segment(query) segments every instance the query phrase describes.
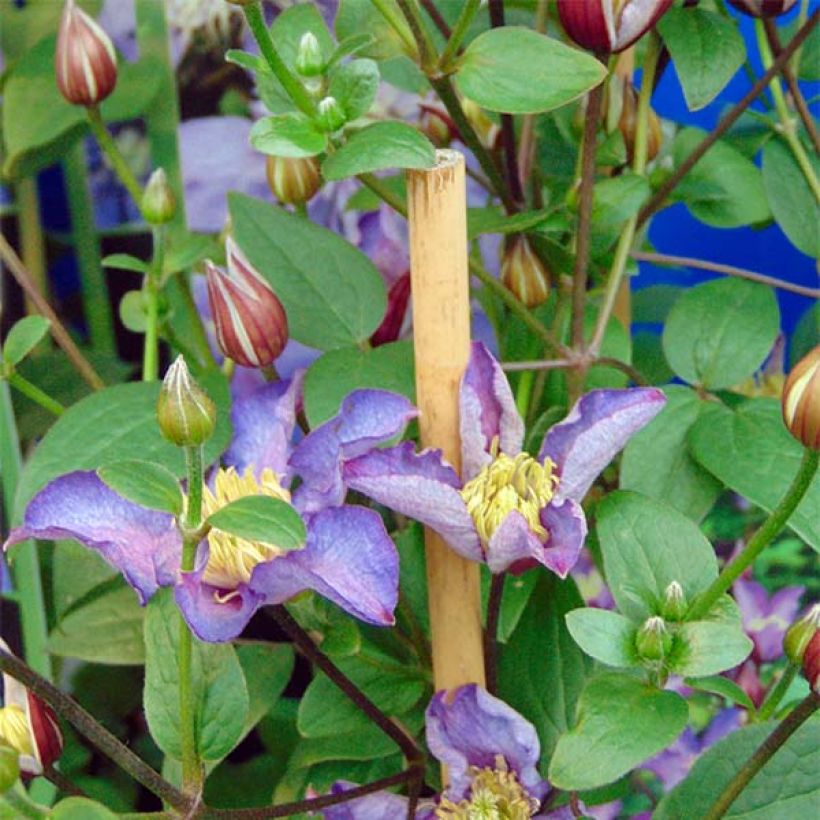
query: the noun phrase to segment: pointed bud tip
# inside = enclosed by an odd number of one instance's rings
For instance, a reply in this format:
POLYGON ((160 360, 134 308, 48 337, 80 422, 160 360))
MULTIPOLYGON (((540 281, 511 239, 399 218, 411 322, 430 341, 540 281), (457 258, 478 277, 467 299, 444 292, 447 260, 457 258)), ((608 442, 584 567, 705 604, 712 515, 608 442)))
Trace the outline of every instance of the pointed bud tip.
POLYGON ((672 621, 681 621, 685 616, 688 607, 684 591, 680 583, 676 581, 672 581, 667 587, 665 591, 661 609, 663 618, 672 621))
POLYGON ((784 637, 784 650, 786 655, 792 663, 797 665, 801 664, 807 647, 816 633, 820 630, 820 604, 814 604, 805 615, 796 621, 787 631, 784 637))
POLYGON ((317 104, 317 123, 323 130, 329 133, 337 131, 346 122, 347 118, 345 113, 342 107, 335 97, 331 96, 326 96, 317 104))
POLYGON ((534 308, 544 303, 548 299, 550 288, 550 273, 535 253, 528 239, 523 235, 518 235, 509 242, 505 250, 501 267, 501 278, 504 285, 528 308, 534 308))
POLYGON ((165 438, 180 447, 197 446, 209 439, 213 433, 216 421, 216 408, 212 401, 191 376, 184 358, 181 354, 167 371, 161 388, 157 406, 157 416, 161 432, 165 438))
POLYGON ((662 617, 654 616, 647 619, 638 631, 635 640, 636 649, 638 654, 642 659, 650 661, 660 661, 670 653, 672 646, 672 636, 669 632, 662 617))
POLYGON ((173 218, 176 212, 176 199, 169 183, 164 169, 160 168, 152 173, 144 191, 141 206, 142 215, 148 223, 154 225, 165 224, 173 218))
POLYGON ((313 77, 321 75, 324 71, 325 67, 325 62, 318 39, 312 32, 308 31, 303 34, 300 40, 295 62, 296 71, 301 75, 305 77, 313 77))

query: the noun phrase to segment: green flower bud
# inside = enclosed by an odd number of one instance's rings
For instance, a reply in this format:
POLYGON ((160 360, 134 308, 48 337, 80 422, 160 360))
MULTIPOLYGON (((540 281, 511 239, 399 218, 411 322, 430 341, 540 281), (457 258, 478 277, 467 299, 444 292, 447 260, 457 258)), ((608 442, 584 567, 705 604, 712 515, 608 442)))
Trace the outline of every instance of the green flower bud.
POLYGON ((799 665, 802 661, 807 647, 816 633, 820 630, 820 604, 815 604, 805 615, 794 623, 787 631, 784 638, 784 646, 785 654, 793 664, 799 665))
POLYGON ((321 75, 325 68, 325 63, 319 42, 315 35, 311 32, 306 32, 301 38, 295 62, 296 71, 301 75, 307 77, 312 77, 321 75))
POLYGON ((213 402, 192 378, 182 355, 180 355, 168 370, 164 379, 157 405, 157 415, 160 428, 164 437, 179 447, 200 445, 212 436, 215 427, 216 411, 213 402))
POLYGON ((156 170, 151 174, 143 195, 141 206, 141 211, 146 221, 152 225, 159 225, 169 222, 173 217, 176 211, 176 199, 168 181, 164 170, 160 168, 156 170))
POLYGON ((329 133, 335 132, 344 125, 347 119, 346 115, 342 107, 336 99, 331 96, 327 96, 318 103, 317 123, 322 130, 329 133))
POLYGON ((18 752, 10 746, 4 744, 0 746, 0 796, 12 788, 19 778, 20 773, 18 752))
POLYGON ((314 197, 321 186, 321 180, 319 164, 315 157, 299 158, 268 156, 266 163, 266 173, 269 186, 272 192, 280 202, 287 204, 304 204, 314 197))
POLYGON ((642 659, 650 661, 659 661, 668 655, 672 647, 672 636, 668 631, 663 618, 655 616, 648 618, 639 630, 636 636, 636 647, 638 654, 642 659))
POLYGON ((661 613, 664 619, 672 621, 682 621, 686 613, 688 606, 682 586, 676 581, 672 581, 667 587, 664 594, 664 598, 661 609, 661 613))

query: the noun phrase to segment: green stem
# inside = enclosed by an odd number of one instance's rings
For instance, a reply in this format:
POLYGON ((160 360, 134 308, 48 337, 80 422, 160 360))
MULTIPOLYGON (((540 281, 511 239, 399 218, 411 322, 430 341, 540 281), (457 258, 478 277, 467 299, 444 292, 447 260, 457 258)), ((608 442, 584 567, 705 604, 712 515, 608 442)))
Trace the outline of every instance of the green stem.
POLYGON ((751 757, 739 770, 716 800, 703 820, 717 820, 724 816, 738 796, 756 775, 792 735, 820 706, 820 695, 812 692, 786 717, 764 741, 751 757))
POLYGON ((38 387, 16 372, 12 372, 6 377, 10 385, 55 416, 59 416, 65 411, 65 407, 52 398, 38 387))
POLYGON ((416 45, 412 34, 402 18, 396 14, 394 8, 385 0, 371 0, 372 4, 379 12, 401 40, 407 50, 411 53, 416 53, 416 45))
POLYGON ((37 820, 48 817, 50 811, 46 808, 29 799, 24 789, 18 784, 3 794, 0 798, 0 808, 4 803, 14 810, 12 814, 7 816, 19 818, 27 818, 27 820, 37 820))
POLYGON ((452 68, 451 64, 457 55, 459 48, 481 4, 479 0, 466 0, 449 38, 439 59, 439 66, 441 71, 446 72, 452 68))
POLYGON ((120 181, 128 191, 137 206, 141 208, 142 196, 142 188, 131 170, 104 122, 98 106, 89 106, 86 110, 90 127, 101 149, 105 153, 120 181))
POLYGON ((718 577, 703 594, 693 604, 687 616, 687 620, 698 620, 704 618, 716 602, 757 558, 763 550, 783 528, 809 488, 817 470, 820 452, 806 448, 800 467, 791 485, 783 498, 767 519, 750 540, 746 547, 732 562, 725 566, 718 577))
MULTIPOLYGON (((770 89, 780 123, 780 131, 786 140, 816 200, 820 203, 820 185, 810 159, 797 135, 794 119, 788 108, 779 78, 775 76, 770 83, 770 89)), ((773 58, 766 35, 765 28, 761 19, 756 19, 755 26, 758 47, 764 69, 768 70, 773 65, 773 58)))
POLYGON ((359 181, 379 197, 383 201, 399 214, 407 219, 408 211, 405 200, 400 195, 395 193, 380 179, 369 173, 365 173, 358 176, 359 181))
POLYGON ((762 722, 768 720, 774 713, 785 695, 789 689, 796 675, 798 668, 797 664, 789 663, 774 687, 770 691, 765 700, 754 716, 755 721, 762 722))
MULTIPOLYGON (((45 242, 40 217, 40 204, 36 177, 28 177, 20 180, 15 187, 15 200, 18 208, 17 215, 20 253, 33 281, 41 294, 48 293, 48 285, 46 271, 45 242)), ((37 312, 31 298, 26 296, 26 313, 37 312)))
POLYGON ((116 343, 110 299, 100 258, 100 248, 87 181, 84 146, 81 141, 66 155, 63 164, 71 222, 72 241, 79 268, 83 300, 83 307, 90 342, 93 347, 109 353, 116 352, 116 343))
POLYGON ((145 279, 145 289, 147 300, 147 317, 143 356, 143 370, 142 377, 144 381, 154 381, 158 379, 158 347, 159 291, 162 274, 164 255, 165 233, 163 226, 153 226, 152 230, 153 242, 153 257, 151 267, 145 279))
POLYGON ((421 16, 415 0, 394 0, 402 13, 415 41, 421 64, 422 70, 429 74, 434 68, 437 61, 436 46, 421 16))
POLYGON ((315 117, 316 109, 313 99, 299 80, 293 75, 277 52, 273 43, 260 6, 257 1, 243 7, 248 25, 263 55, 272 71, 293 101, 304 114, 311 118, 315 117))

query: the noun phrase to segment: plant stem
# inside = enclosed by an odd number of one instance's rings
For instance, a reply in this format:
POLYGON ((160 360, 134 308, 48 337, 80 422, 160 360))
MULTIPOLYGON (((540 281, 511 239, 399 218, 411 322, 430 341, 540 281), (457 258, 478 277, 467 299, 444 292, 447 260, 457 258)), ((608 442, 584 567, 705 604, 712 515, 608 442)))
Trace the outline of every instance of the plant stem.
POLYGON ((64 412, 65 407, 52 398, 38 387, 26 379, 17 372, 12 372, 7 377, 8 383, 20 392, 54 415, 59 416, 64 412))
POLYGON ((702 595, 696 599, 687 615, 687 620, 698 620, 704 618, 718 599, 729 589, 737 578, 753 563, 763 550, 783 528, 809 488, 817 471, 820 452, 806 448, 804 452, 800 467, 791 485, 783 498, 750 540, 745 548, 732 562, 725 566, 718 577, 702 595))
POLYGON ((81 376, 92 389, 97 390, 102 389, 105 385, 63 326, 57 315, 39 291, 26 268, 4 236, 0 233, 0 258, 10 270, 14 278, 29 298, 39 313, 49 320, 51 334, 81 376))
POLYGON ((412 53, 416 51, 416 44, 413 35, 401 17, 395 13, 393 6, 384 0, 371 0, 372 5, 376 8, 400 39, 406 49, 412 53))
POLYGON ((102 752, 147 789, 176 809, 186 813, 191 807, 191 801, 163 778, 99 723, 82 707, 13 655, 0 648, 0 670, 19 681, 35 695, 53 708, 55 712, 70 723, 102 752))
POLYGON ((763 91, 801 45, 805 42, 820 19, 820 9, 817 9, 806 22, 774 61, 771 66, 759 79, 746 94, 720 121, 714 130, 705 137, 658 189, 640 211, 637 227, 641 227, 653 214, 663 206, 667 198, 683 178, 697 163, 703 156, 734 124, 749 106, 763 91))
POLYGON ((86 108, 89 125, 101 149, 107 157, 120 181, 127 190, 139 209, 141 209, 142 196, 143 192, 141 186, 134 175, 105 124, 103 120, 98 106, 90 106, 86 108))
MULTIPOLYGON (((28 177, 20 180, 15 187, 15 199, 17 206, 18 239, 22 258, 26 267, 31 273, 32 279, 40 293, 47 293, 46 265, 44 236, 40 218, 40 203, 36 177, 28 177)), ((26 294, 26 314, 37 312, 30 297, 26 294)))
POLYGON ((458 18, 447 41, 439 59, 439 69, 445 73, 453 69, 452 63, 456 58, 464 38, 481 4, 479 0, 465 0, 458 18))
POLYGON ((316 114, 316 107, 312 98, 303 85, 288 68, 276 50, 265 22, 259 2, 253 2, 242 7, 249 27, 264 57, 272 71, 292 100, 305 115, 312 119, 316 114))
POLYGON ((165 232, 163 225, 156 225, 152 227, 153 249, 153 256, 150 269, 145 279, 145 292, 147 300, 146 332, 144 341, 142 381, 154 381, 158 379, 158 315, 159 292, 164 260, 165 232))
POLYGON ((358 176, 359 181, 379 197, 383 201, 399 214, 406 219, 408 213, 406 203, 402 197, 395 193, 378 178, 369 173, 365 173, 358 176))
POLYGON ((754 716, 755 721, 763 722, 769 719, 773 715, 792 683, 798 670, 798 665, 789 662, 776 684, 772 687, 763 703, 754 716))
MULTIPOLYGON (((431 36, 415 4, 415 0, 396 0, 396 5, 398 5, 412 34, 421 64, 422 70, 428 74, 434 70, 437 61, 436 48, 431 36)), ((378 0, 370 0, 378 7, 384 4, 378 0)))
POLYGON ((506 573, 492 574, 488 602, 486 624, 484 634, 484 655, 486 682, 486 690, 493 695, 497 693, 497 635, 506 573))
POLYGON ((447 22, 438 10, 435 4, 434 0, 419 0, 420 4, 425 10, 444 39, 447 40, 450 38, 452 32, 447 22))
MULTIPOLYGON (((796 132, 794 120, 788 108, 779 79, 776 75, 770 82, 770 91, 780 123, 779 130, 787 142, 798 165, 815 197, 816 201, 820 202, 820 185, 811 162, 796 132)), ((766 35, 766 31, 761 19, 756 19, 755 25, 758 47, 764 68, 768 69, 772 66, 773 60, 766 35)), ((782 69, 788 70, 787 64, 782 69)))
POLYGON ((711 807, 703 820, 716 820, 724 816, 741 792, 789 738, 820 706, 820 695, 812 692, 779 724, 735 775, 711 807))

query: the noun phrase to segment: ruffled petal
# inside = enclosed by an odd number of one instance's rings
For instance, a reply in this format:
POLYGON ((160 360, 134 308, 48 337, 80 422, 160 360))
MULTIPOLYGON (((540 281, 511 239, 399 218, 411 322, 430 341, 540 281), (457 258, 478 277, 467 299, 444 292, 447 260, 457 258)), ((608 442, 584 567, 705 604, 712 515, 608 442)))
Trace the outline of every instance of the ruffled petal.
POLYGON ((349 487, 402 514, 419 521, 437 531, 458 553, 471 560, 482 560, 483 555, 472 519, 459 492, 460 482, 453 468, 442 461, 440 451, 427 450, 421 453, 415 453, 411 442, 405 442, 395 447, 372 451, 345 464, 343 470, 344 481, 349 487))
POLYGON ((547 529, 549 536, 544 548, 541 563, 564 579, 577 562, 587 534, 587 524, 585 515, 580 505, 571 499, 566 499, 560 502, 554 501, 543 509, 540 517, 543 526, 547 529))
POLYGON ((363 621, 380 626, 393 624, 398 594, 398 555, 379 515, 369 508, 349 506, 328 508, 310 517, 307 523, 307 540, 304 549, 293 551, 256 567, 251 577, 250 587, 264 597, 267 604, 281 604, 306 589, 313 590, 363 621))
POLYGON ((470 786, 469 766, 495 768, 497 755, 502 755, 510 770, 515 771, 522 785, 537 799, 541 799, 547 788, 546 782, 541 779, 536 768, 540 753, 540 745, 534 726, 509 706, 473 683, 450 691, 440 691, 433 696, 426 713, 426 735, 428 747, 437 759, 447 765, 451 781, 447 796, 454 801, 462 800, 470 786))
POLYGON ((504 572, 513 565, 523 561, 529 563, 534 560, 544 564, 544 548, 540 540, 531 530, 525 518, 514 509, 508 514, 489 540, 486 552, 486 559, 489 569, 494 573, 504 572))
POLYGON ((346 493, 342 477, 342 465, 344 461, 361 455, 378 444, 400 434, 410 420, 417 416, 417 410, 404 396, 384 390, 363 389, 354 391, 345 398, 337 415, 308 434, 296 447, 290 459, 291 469, 302 478, 303 483, 294 496, 294 505, 301 511, 306 513, 341 504, 346 493))
POLYGON ((51 482, 32 499, 26 510, 22 526, 12 531, 3 549, 28 538, 47 540, 56 539, 73 539, 100 553, 107 562, 122 572, 126 580, 137 592, 144 605, 160 586, 170 585, 175 582, 181 554, 181 540, 171 515, 141 507, 126 500, 105 485, 94 472, 79 471, 64 475, 51 482))
POLYGON ((560 481, 556 495, 558 499, 569 498, 580 502, 597 476, 625 445, 631 436, 647 424, 664 406, 666 398, 661 390, 654 388, 634 388, 621 390, 595 390, 583 396, 576 404, 565 420, 552 427, 545 436, 539 455, 539 461, 549 456, 557 465, 560 481))
POLYGON ((234 431, 233 439, 224 459, 227 466, 235 466, 240 474, 248 467, 252 465, 257 476, 262 469, 269 468, 282 478, 287 472, 288 464, 301 394, 303 375, 300 371, 292 380, 267 384, 248 394, 235 398, 231 414, 234 431))
MULTIPOLYGON (((326 807, 321 810, 324 820, 387 820, 391 818, 406 818, 408 801, 406 797, 385 791, 381 791, 346 802, 326 807)), ((331 786, 330 793, 334 795, 341 794, 354 788, 357 784, 345 781, 338 781, 331 786)))
POLYGON ((485 345, 479 342, 472 342, 469 364, 462 380, 460 392, 460 428, 462 459, 462 475, 465 482, 471 480, 491 459, 489 449, 494 437, 499 436, 500 451, 514 456, 521 451, 524 435, 524 424, 518 412, 507 378, 499 365, 485 345))

